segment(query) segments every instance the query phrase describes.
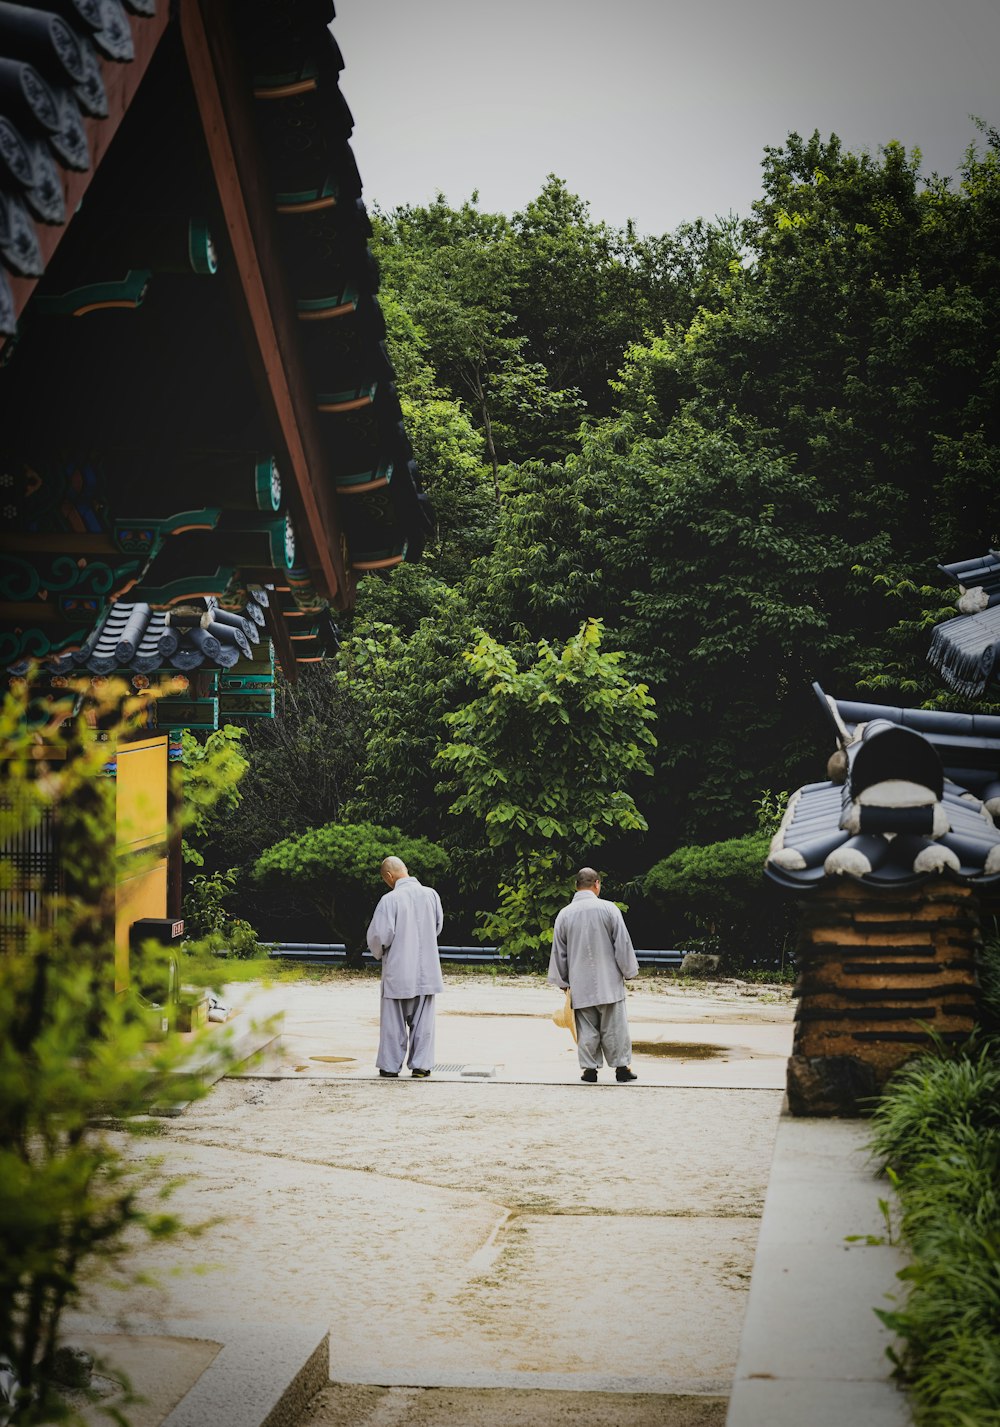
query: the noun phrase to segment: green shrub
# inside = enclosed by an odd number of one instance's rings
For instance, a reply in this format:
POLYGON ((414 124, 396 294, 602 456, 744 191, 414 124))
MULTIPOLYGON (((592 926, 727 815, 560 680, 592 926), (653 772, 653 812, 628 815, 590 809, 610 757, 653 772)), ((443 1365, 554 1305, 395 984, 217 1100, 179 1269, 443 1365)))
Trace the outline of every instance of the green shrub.
MULTIPOLYGON (((0 716, 0 881, 8 901, 4 944, 0 959, 0 1358, 8 1359, 18 1379, 16 1421, 22 1427, 65 1420, 67 1413, 57 1389, 63 1315, 80 1305, 85 1284, 97 1269, 126 1270, 128 1254, 142 1238, 169 1239, 183 1228, 164 1202, 172 1188, 105 1128, 110 1120, 125 1134, 141 1135, 151 1099, 166 1107, 204 1092, 189 1068, 191 1051, 172 1032, 149 1039, 162 1028, 134 989, 118 995, 115 984, 115 809, 110 781, 100 775, 109 745, 95 740, 88 719, 117 739, 144 728, 147 708, 121 681, 109 680, 97 691, 88 681, 79 687, 81 714, 60 728, 52 717, 46 746, 35 743, 27 725, 31 685, 17 686, 5 698, 0 716), (20 843, 47 823, 58 825, 64 890, 55 891, 38 868, 16 854, 20 843), (51 763, 41 757, 53 744, 51 763)), ((169 949, 150 944, 129 954, 133 986, 166 984, 169 949)), ((129 863, 133 872, 153 864, 149 852, 129 863)), ((192 975, 204 969, 193 956, 192 975)))
MULTIPOLYGON (((906 1063, 891 1080, 888 1090, 873 1112, 873 1151, 901 1177, 912 1176, 917 1165, 940 1163, 942 1146, 958 1141, 969 1128, 978 1133, 1000 1125, 1000 1065, 995 1042, 986 1042, 976 1049, 950 1057, 943 1048, 935 1054, 920 1056, 906 1063)), ((935 1173, 945 1172, 943 1164, 935 1173)))
POLYGON ((262 955, 263 949, 256 931, 247 920, 232 915, 225 904, 237 893, 239 875, 236 868, 209 874, 198 873, 188 880, 184 898, 184 911, 186 930, 192 935, 204 940, 210 949, 227 951, 230 955, 240 959, 252 959, 262 955))
POLYGON ((294 882, 335 933, 346 943, 349 956, 363 948, 365 930, 381 890, 380 864, 386 856, 396 855, 405 862, 412 875, 431 885, 448 871, 449 857, 441 847, 425 839, 409 837, 398 829, 363 822, 352 824, 331 823, 282 840, 259 856, 252 873, 255 879, 278 885, 294 882))
POLYGON ((763 964, 784 970, 791 938, 794 910, 789 899, 780 897, 764 878, 763 869, 771 838, 766 831, 758 830, 740 837, 706 845, 687 846, 676 850, 651 868, 643 884, 644 893, 663 910, 669 920, 668 933, 675 943, 693 950, 718 951, 729 970, 763 964))
POLYGON ((914 1260, 899 1276, 907 1290, 904 1302, 893 1311, 875 1310, 904 1343, 897 1367, 907 1383, 920 1427, 994 1427, 1000 1420, 1000 1044, 988 1039, 951 1056, 943 1048, 908 1063, 893 1079, 874 1113, 872 1147, 897 1184, 902 1213, 901 1229, 914 1260))

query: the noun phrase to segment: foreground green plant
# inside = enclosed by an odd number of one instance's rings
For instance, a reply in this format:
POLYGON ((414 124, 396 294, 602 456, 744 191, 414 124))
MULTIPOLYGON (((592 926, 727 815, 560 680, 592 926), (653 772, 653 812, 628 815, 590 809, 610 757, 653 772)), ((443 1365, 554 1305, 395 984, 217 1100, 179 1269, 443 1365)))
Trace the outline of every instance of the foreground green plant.
MULTIPOLYGON (((138 993, 116 991, 113 932, 117 859, 113 783, 100 775, 109 747, 94 736, 98 728, 116 741, 144 729, 147 705, 110 680, 95 702, 89 687, 81 691, 83 714, 66 722, 50 711, 47 726, 30 731, 26 714, 39 712, 26 684, 6 696, 0 718, 0 882, 7 904, 0 968, 0 1355, 11 1363, 19 1384, 12 1419, 20 1427, 74 1418, 57 1393, 56 1359, 63 1317, 103 1269, 123 1270, 127 1246, 139 1235, 162 1240, 180 1233, 181 1223, 165 1208, 170 1186, 101 1125, 138 1132, 133 1117, 155 1102, 164 1107, 192 1098, 201 1088, 182 1066, 191 1049, 170 1033, 150 1044, 161 1023, 138 993), (47 872, 37 871, 37 851, 51 837, 59 857, 47 872)), ((132 985, 167 986, 166 950, 149 947, 131 957, 132 985)), ((142 871, 141 859, 131 860, 129 873, 142 871)))
POLYGON ((875 1310, 904 1343, 896 1365, 909 1390, 919 1427, 994 1427, 1000 1420, 1000 1041, 988 1038, 951 1055, 943 1048, 908 1063, 893 1079, 873 1115, 872 1148, 893 1178, 901 1204, 901 1229, 914 1261, 899 1275, 908 1292, 896 1310, 875 1310))

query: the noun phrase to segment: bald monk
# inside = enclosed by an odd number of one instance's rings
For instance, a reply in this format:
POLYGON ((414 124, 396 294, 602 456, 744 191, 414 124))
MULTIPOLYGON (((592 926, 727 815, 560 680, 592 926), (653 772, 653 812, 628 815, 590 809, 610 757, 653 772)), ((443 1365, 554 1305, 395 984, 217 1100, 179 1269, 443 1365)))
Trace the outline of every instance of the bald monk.
POLYGON ((443 908, 437 892, 409 874, 404 861, 392 855, 381 863, 381 876, 389 889, 377 906, 367 932, 367 944, 373 956, 382 962, 379 1048, 376 1062, 381 1078, 397 1078, 409 1052, 408 1062, 413 1078, 429 1078, 434 1064, 435 995, 443 989, 437 939, 443 924, 443 908))
POLYGON ((570 990, 577 1034, 578 1056, 584 1083, 596 1083, 602 1059, 615 1069, 616 1080, 623 1084, 638 1079, 630 1067, 632 1048, 625 1003, 625 978, 637 977, 639 969, 632 942, 619 908, 612 902, 600 899, 601 881, 598 872, 586 866, 577 872, 575 897, 556 915, 548 980, 562 989, 570 990))

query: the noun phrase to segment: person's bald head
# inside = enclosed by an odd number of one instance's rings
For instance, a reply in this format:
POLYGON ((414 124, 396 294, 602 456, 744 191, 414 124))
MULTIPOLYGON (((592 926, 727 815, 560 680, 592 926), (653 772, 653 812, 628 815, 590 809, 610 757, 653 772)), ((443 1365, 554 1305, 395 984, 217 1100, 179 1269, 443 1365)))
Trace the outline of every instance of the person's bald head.
POLYGON ((599 891, 601 880, 600 875, 595 869, 588 867, 583 867, 576 873, 576 890, 589 890, 593 892, 599 891))
POLYGON ((401 878, 409 875, 405 863, 397 856, 388 856, 381 862, 381 876, 390 888, 401 878))

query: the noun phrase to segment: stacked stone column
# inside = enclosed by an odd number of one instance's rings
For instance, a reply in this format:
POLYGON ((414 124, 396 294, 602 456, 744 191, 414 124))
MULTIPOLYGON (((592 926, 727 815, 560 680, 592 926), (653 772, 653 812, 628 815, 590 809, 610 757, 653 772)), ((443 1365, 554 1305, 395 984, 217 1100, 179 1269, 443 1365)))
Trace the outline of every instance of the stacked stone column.
POLYGON ((936 880, 907 890, 877 889, 846 880, 821 887, 802 905, 798 951, 797 1007, 793 1048, 787 1075, 789 1106, 794 1115, 847 1116, 865 1113, 867 1099, 878 1094, 892 1073, 910 1057, 927 1048, 936 1034, 947 1044, 965 1040, 976 1021, 976 954, 982 937, 977 896, 958 882, 936 880))

